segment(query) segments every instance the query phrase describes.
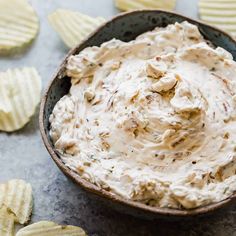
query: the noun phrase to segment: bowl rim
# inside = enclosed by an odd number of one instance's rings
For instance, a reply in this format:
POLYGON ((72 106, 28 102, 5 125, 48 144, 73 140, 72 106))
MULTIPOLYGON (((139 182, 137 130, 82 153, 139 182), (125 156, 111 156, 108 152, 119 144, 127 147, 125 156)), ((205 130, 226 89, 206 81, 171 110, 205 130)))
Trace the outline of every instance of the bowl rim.
POLYGON ((165 216, 184 217, 189 216, 202 215, 216 210, 229 205, 236 200, 236 193, 232 194, 231 196, 224 200, 207 205, 192 209, 178 209, 168 208, 154 207, 146 205, 142 203, 126 199, 116 194, 114 194, 99 187, 84 179, 77 173, 65 165, 54 150, 53 145, 51 145, 47 136, 45 129, 44 117, 45 111, 45 107, 49 92, 55 80, 58 79, 63 72, 68 57, 76 52, 81 50, 86 42, 91 39, 103 28, 115 20, 120 18, 139 13, 148 13, 152 12, 157 13, 171 14, 178 17, 195 24, 206 26, 215 30, 219 32, 230 39, 236 43, 233 37, 224 31, 208 24, 204 22, 187 17, 181 14, 169 11, 152 9, 143 9, 141 10, 135 10, 122 13, 116 15, 109 20, 105 22, 75 47, 70 50, 64 58, 61 64, 60 64, 46 88, 41 100, 39 116, 39 126, 41 135, 45 146, 51 157, 56 164, 63 173, 70 178, 77 184, 84 189, 89 192, 91 192, 104 198, 107 200, 120 204, 124 206, 133 208, 137 210, 148 213, 165 216))

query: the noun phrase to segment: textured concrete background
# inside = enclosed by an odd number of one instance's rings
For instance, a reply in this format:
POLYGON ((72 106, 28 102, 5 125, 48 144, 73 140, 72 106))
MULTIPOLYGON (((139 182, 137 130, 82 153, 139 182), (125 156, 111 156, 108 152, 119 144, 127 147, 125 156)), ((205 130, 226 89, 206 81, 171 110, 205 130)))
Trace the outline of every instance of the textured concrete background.
MULTIPOLYGON (((52 161, 42 143, 38 127, 38 113, 32 120, 25 128, 18 132, 11 134, 0 133, 0 181, 4 181, 12 178, 21 178, 26 180, 32 184, 34 193, 34 208, 32 222, 43 220, 52 220, 59 223, 79 225, 83 227, 91 236, 137 236, 145 235, 174 236, 227 236, 236 235, 236 206, 219 217, 209 217, 204 219, 187 222, 145 221, 121 214, 103 207, 93 200, 88 199, 85 193, 63 176, 63 175, 52 161)), ((47 21, 47 15, 54 10, 60 7, 76 10, 95 16, 100 15, 106 17, 107 19, 118 12, 113 5, 112 0, 32 0, 33 5, 39 14, 41 25, 39 36, 32 47, 27 53, 20 57, 12 58, 0 58, 0 70, 4 70, 11 67, 34 66, 38 69, 42 77, 44 88, 47 84, 55 70, 63 58, 67 51, 57 35, 51 28, 47 21)), ((196 18, 197 16, 197 0, 178 0, 177 11, 196 18)))

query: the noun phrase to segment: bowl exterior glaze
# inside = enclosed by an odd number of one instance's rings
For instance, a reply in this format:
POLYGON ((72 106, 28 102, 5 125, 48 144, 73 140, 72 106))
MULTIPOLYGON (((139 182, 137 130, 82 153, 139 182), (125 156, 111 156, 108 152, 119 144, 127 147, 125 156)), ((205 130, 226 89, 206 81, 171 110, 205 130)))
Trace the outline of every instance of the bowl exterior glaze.
POLYGON ((150 207, 140 203, 124 199, 100 188, 83 179, 76 173, 65 166, 54 148, 49 136, 49 130, 50 126, 49 121, 49 117, 55 105, 61 97, 68 93, 71 85, 69 79, 64 75, 66 60, 71 55, 78 54, 80 51, 89 46, 99 46, 104 42, 114 38, 126 41, 132 40, 137 36, 156 27, 165 27, 169 24, 186 21, 186 20, 193 24, 197 25, 200 31, 205 38, 210 41, 216 46, 222 47, 232 53, 235 60, 236 58, 236 42, 227 33, 203 23, 196 21, 175 13, 157 10, 139 10, 126 13, 120 14, 104 24, 79 45, 70 51, 62 63, 59 69, 56 73, 48 87, 41 101, 39 122, 41 134, 45 145, 52 158, 63 173, 88 192, 90 195, 106 205, 116 209, 122 212, 143 218, 152 219, 158 218, 179 219, 188 218, 219 212, 224 209, 235 203, 236 194, 227 199, 217 203, 191 210, 182 210, 150 207))

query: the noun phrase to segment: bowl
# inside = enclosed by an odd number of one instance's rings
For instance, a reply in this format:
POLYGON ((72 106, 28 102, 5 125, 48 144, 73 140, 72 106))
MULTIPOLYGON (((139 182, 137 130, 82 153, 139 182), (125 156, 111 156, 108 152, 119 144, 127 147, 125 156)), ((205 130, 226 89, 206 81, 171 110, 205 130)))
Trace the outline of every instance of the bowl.
POLYGON ((144 204, 125 199, 117 195, 117 196, 89 182, 82 178, 75 172, 66 166, 64 164, 57 153, 49 136, 49 130, 50 126, 49 121, 49 117, 57 101, 69 91, 71 85, 68 77, 64 76, 66 61, 70 55, 78 54, 80 51, 89 46, 99 46, 104 42, 116 38, 125 41, 129 41, 133 39, 137 36, 158 26, 163 27, 176 22, 188 21, 193 24, 198 26, 199 30, 206 39, 211 41, 215 46, 219 46, 224 48, 233 54, 234 59, 236 59, 236 43, 231 36, 221 30, 178 14, 159 10, 139 10, 121 14, 106 22, 81 43, 69 52, 56 72, 46 90, 41 102, 39 121, 41 134, 45 145, 50 155, 61 171, 78 185, 87 191, 92 196, 109 206, 125 213, 140 217, 149 219, 162 218, 174 219, 178 218, 188 218, 207 214, 215 212, 220 209, 225 209, 235 203, 236 194, 222 201, 194 209, 189 210, 162 208, 148 206, 144 204))

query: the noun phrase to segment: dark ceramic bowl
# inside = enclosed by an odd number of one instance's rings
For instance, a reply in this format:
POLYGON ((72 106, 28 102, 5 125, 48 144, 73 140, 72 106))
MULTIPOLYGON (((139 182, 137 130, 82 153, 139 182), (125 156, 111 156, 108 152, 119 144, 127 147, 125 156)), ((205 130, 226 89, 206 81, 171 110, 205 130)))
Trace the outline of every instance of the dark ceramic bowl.
POLYGON ((157 10, 139 10, 118 15, 104 24, 94 32, 85 40, 80 44, 69 52, 47 88, 45 94, 42 99, 40 110, 40 129, 44 143, 50 155, 62 172, 71 179, 78 185, 106 204, 123 212, 137 216, 150 219, 164 217, 171 219, 178 218, 184 218, 199 215, 204 215, 220 209, 235 203, 236 194, 220 202, 201 207, 191 210, 183 210, 153 207, 129 200, 124 199, 119 196, 115 196, 110 193, 83 179, 76 173, 64 165, 54 148, 49 136, 49 130, 50 126, 49 121, 49 117, 57 101, 69 91, 71 85, 70 83, 70 79, 64 76, 66 59, 71 55, 78 54, 80 51, 89 46, 99 46, 104 42, 109 40, 115 38, 125 41, 130 41, 140 34, 153 29, 155 26, 163 27, 176 22, 188 21, 193 24, 197 25, 204 37, 212 42, 216 46, 220 46, 232 53, 235 60, 236 56, 236 42, 229 35, 222 31, 200 22, 196 21, 175 13, 168 12, 157 10))

